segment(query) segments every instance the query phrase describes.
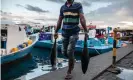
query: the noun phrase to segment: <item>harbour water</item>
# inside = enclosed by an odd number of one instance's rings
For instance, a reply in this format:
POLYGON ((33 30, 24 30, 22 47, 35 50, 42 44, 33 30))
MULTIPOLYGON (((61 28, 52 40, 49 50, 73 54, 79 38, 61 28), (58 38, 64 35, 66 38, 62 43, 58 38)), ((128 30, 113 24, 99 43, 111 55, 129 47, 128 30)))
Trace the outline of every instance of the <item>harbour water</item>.
MULTIPOLYGON (((22 59, 16 61, 10 64, 2 66, 1 69, 1 79, 4 80, 12 80, 17 79, 15 80, 19 79, 24 80, 28 80, 36 77, 50 72, 51 70, 51 68, 49 58, 50 50, 49 50, 42 48, 34 48, 31 53, 32 54, 22 59)), ((62 64, 58 64, 58 69, 63 67, 67 66, 67 62, 68 62, 66 58, 60 53, 58 53, 59 63, 60 63, 62 64)), ((78 56, 76 56, 77 63, 79 61, 80 57, 78 56)))
POLYGON ((120 78, 123 80, 133 80, 133 70, 129 69, 123 68, 120 67, 120 70, 121 68, 122 72, 116 76, 120 78))

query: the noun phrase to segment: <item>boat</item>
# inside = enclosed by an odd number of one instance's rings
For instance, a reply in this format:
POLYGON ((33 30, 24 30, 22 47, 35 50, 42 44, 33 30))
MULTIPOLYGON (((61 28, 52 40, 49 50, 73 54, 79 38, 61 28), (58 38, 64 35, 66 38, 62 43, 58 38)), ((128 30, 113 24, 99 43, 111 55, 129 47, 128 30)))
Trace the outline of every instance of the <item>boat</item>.
MULTIPOLYGON (((96 38, 102 42, 103 45, 105 44, 105 45, 110 45, 111 46, 112 45, 113 48, 113 41, 114 40, 112 35, 110 35, 110 33, 109 33, 112 29, 111 27, 107 27, 107 31, 106 28, 100 28, 100 29, 92 29, 92 31, 90 30, 90 32, 91 34, 95 34, 94 36, 95 36, 95 38, 96 38), (95 30, 93 31, 93 30, 95 30), (96 32, 95 31, 96 31, 96 32), (95 32, 95 33, 94 32, 95 32)), ((117 48, 123 47, 121 45, 122 45, 122 41, 120 39, 117 40, 117 45, 116 45, 117 48)))
POLYGON ((0 42, 4 45, 1 45, 1 53, 0 57, 1 61, 1 65, 5 64, 10 63, 18 59, 22 58, 27 55, 30 54, 30 53, 33 48, 35 44, 38 40, 39 36, 38 38, 38 34, 34 34, 27 37, 26 33, 23 27, 22 27, 15 25, 8 25, 2 24, 1 33, 2 33, 1 38, 2 36, 2 41, 0 42))
MULTIPOLYGON (((87 39, 89 52, 91 54, 101 54, 109 51, 112 50, 113 46, 111 45, 106 45, 101 43, 101 41, 96 38, 90 38, 88 41, 87 39)), ((53 44, 53 34, 49 32, 50 33, 47 32, 45 33, 40 33, 40 34, 39 38, 40 36, 39 40, 35 45, 35 47, 41 47, 49 49, 51 49, 53 44)), ((83 40, 80 38, 77 42, 75 50, 77 52, 81 52, 83 48, 83 40)), ((60 52, 62 45, 62 41, 60 37, 57 42, 57 47, 60 52)), ((82 35, 83 35, 85 34, 79 33, 82 35)), ((60 36, 62 35, 60 34, 59 34, 60 36)), ((84 36, 80 36, 82 37, 84 36)))
MULTIPOLYGON (((54 27, 52 26, 50 26, 50 30, 48 30, 44 28, 39 34, 39 38, 36 44, 35 43, 35 47, 41 47, 51 49, 53 44, 54 38, 53 36, 54 32, 54 27)), ((61 40, 61 35, 62 37, 61 32, 61 31, 60 29, 58 34, 59 34, 58 40, 57 38, 57 41, 61 40)), ((47 27, 46 26, 46 28, 47 28, 47 27)))
MULTIPOLYGON (((88 47, 87 47, 90 55, 104 54, 102 53, 104 53, 112 50, 112 46, 110 45, 105 45, 101 44, 101 42, 96 38, 92 38, 94 39, 87 40, 88 47)), ((81 53, 83 49, 83 42, 84 44, 83 40, 78 40, 76 44, 75 50, 76 52, 80 52, 81 53)), ((62 46, 62 41, 58 41, 58 49, 61 50, 62 46)))
MULTIPOLYGON (((89 31, 89 37, 87 41, 88 43, 88 48, 90 53, 95 54, 101 54, 109 51, 112 50, 113 46, 113 38, 111 37, 107 39, 111 42, 112 40, 112 43, 108 43, 104 38, 104 36, 103 36, 99 38, 96 37, 96 27, 94 27, 90 30, 89 31), (102 39, 103 41, 100 40, 102 39)), ((37 47, 41 47, 51 49, 53 44, 53 33, 51 32, 42 32, 44 33, 40 33, 39 40, 35 45, 37 47)), ((77 42, 76 46, 75 51, 80 52, 81 52, 83 48, 83 43, 82 45, 84 37, 84 32, 82 32, 82 29, 79 34, 80 36, 79 35, 79 40, 77 42)), ((58 42, 57 46, 60 51, 62 46, 61 38, 59 38, 57 42, 58 42)), ((122 42, 118 41, 117 48, 121 47, 121 43, 122 42)), ((105 31, 104 28, 102 31, 106 32, 105 31)), ((61 34, 58 35, 61 37, 61 34)), ((101 33, 101 29, 99 32, 101 33)))

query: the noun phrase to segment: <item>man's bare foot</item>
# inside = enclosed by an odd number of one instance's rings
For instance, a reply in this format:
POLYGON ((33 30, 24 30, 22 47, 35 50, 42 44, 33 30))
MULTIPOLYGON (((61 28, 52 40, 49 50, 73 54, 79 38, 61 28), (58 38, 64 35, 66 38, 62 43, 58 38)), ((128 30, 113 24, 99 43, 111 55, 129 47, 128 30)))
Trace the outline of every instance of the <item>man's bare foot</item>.
POLYGON ((67 74, 65 77, 65 80, 69 80, 72 79, 72 75, 71 74, 67 74))
POLYGON ((55 67, 54 65, 51 70, 53 71, 57 69, 56 65, 55 67))

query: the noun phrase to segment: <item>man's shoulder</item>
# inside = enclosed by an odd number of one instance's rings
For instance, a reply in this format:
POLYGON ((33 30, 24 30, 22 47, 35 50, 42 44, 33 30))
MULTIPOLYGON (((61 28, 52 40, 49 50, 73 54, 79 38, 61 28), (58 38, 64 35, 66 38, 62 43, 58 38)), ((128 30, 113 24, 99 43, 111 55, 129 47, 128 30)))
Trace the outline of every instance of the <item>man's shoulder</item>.
POLYGON ((65 4, 61 6, 61 8, 65 7, 65 4))
POLYGON ((79 2, 74 2, 73 5, 81 6, 83 5, 79 2))
MULTIPOLYGON (((80 7, 83 5, 79 2, 73 2, 73 6, 80 7)), ((65 4, 60 7, 62 8, 66 7, 65 6, 65 4)))

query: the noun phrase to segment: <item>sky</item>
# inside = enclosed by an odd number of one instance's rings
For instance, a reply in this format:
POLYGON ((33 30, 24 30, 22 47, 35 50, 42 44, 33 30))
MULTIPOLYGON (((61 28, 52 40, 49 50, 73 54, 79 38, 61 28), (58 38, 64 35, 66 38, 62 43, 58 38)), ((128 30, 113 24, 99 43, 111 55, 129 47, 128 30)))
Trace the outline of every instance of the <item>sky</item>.
MULTIPOLYGON (((1 0, 1 19, 4 20, 12 21, 16 23, 19 22, 27 23, 31 23, 38 24, 38 23, 46 25, 56 25, 58 18, 60 10, 60 7, 67 1, 65 0, 1 0)), ((75 0, 75 2, 79 2, 82 4, 84 13, 86 19, 87 25, 91 23, 95 25, 104 27, 107 26, 122 26, 120 25, 128 26, 132 26, 133 28, 133 9, 132 11, 133 5, 133 0, 75 0)))

